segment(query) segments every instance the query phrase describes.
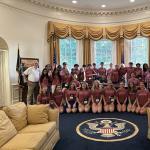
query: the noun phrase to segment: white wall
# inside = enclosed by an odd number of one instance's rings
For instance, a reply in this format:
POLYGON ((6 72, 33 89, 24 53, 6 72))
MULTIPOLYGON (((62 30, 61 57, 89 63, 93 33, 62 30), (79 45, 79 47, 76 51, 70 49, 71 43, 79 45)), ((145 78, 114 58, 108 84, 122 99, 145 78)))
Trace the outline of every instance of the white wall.
POLYGON ((40 60, 40 67, 43 67, 49 60, 49 50, 47 40, 47 19, 42 17, 36 16, 29 14, 17 11, 13 9, 0 5, 0 37, 3 37, 6 41, 8 45, 9 49, 9 61, 10 79, 12 83, 17 82, 17 75, 15 69, 16 68, 17 52, 18 42, 20 46, 20 53, 21 57, 32 57, 39 58, 40 60))

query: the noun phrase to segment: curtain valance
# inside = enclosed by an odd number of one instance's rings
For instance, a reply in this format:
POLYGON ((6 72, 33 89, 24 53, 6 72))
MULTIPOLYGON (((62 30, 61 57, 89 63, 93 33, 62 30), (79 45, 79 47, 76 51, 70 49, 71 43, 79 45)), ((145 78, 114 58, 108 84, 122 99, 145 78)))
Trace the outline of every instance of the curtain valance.
POLYGON ((117 40, 120 38, 132 39, 138 36, 150 37, 150 21, 148 22, 133 24, 126 25, 110 26, 90 26, 74 25, 51 22, 48 22, 48 41, 50 41, 51 37, 55 36, 58 38, 64 38, 69 37, 69 36, 79 40, 84 39, 101 40, 99 39, 104 38, 112 40, 117 40))

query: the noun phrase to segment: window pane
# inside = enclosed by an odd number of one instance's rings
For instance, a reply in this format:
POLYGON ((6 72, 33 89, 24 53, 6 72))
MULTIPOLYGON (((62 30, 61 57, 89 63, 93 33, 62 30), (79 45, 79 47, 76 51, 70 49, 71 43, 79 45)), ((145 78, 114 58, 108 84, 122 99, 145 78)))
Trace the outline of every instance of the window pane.
POLYGON ((131 59, 130 57, 131 61, 135 64, 138 63, 145 64, 143 63, 148 63, 148 39, 143 37, 139 37, 137 38, 136 38, 132 40, 130 40, 131 44, 131 49, 130 53, 131 59))
POLYGON ((74 65, 75 64, 77 63, 76 52, 77 54, 77 43, 78 41, 72 38, 67 38, 69 39, 60 39, 60 64, 64 63, 62 62, 67 62, 68 69, 71 70, 71 69, 74 65))
POLYGON ((107 40, 99 40, 101 41, 96 41, 94 42, 95 54, 95 61, 98 67, 100 63, 100 62, 104 62, 105 63, 105 67, 108 68, 110 63, 114 62, 113 61, 113 41, 107 40))

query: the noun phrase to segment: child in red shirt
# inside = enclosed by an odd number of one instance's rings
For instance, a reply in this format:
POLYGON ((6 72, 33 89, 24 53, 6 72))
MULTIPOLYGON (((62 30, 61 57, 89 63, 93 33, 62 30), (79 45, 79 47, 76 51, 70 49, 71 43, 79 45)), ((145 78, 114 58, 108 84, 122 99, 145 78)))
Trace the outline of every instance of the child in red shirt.
POLYGON ((131 82, 130 84, 129 82, 128 89, 128 102, 127 111, 130 112, 135 112, 136 106, 136 97, 137 89, 135 85, 131 82))
POLYGON ((135 68, 133 67, 133 63, 131 62, 129 62, 129 67, 126 68, 127 72, 127 79, 131 78, 131 74, 134 73, 135 75, 135 68))
POLYGON ((82 82, 81 85, 81 87, 79 91, 78 92, 77 97, 77 101, 79 105, 78 104, 78 108, 79 112, 89 112, 90 108, 91 96, 91 92, 88 87, 88 84, 86 82, 82 82))
POLYGON ((111 80, 111 74, 113 69, 113 65, 114 64, 110 63, 110 67, 107 71, 107 81, 110 80, 111 80))
POLYGON ((140 80, 140 82, 143 78, 143 72, 141 66, 141 65, 142 64, 138 63, 137 62, 135 70, 135 74, 136 78, 140 80))
POLYGON ((145 114, 146 114, 147 108, 149 106, 150 102, 150 95, 149 91, 145 88, 145 86, 143 82, 140 82, 140 90, 137 91, 137 104, 136 113, 145 114))
POLYGON ((119 81, 119 65, 115 65, 115 69, 112 70, 111 75, 111 79, 112 83, 117 84, 119 81))
POLYGON ((65 91, 65 98, 67 106, 66 111, 67 113, 71 113, 71 112, 75 113, 77 110, 77 104, 76 106, 77 102, 76 99, 77 95, 77 91, 75 83, 71 83, 70 86, 70 88, 65 91))
POLYGON ((114 102, 116 95, 116 91, 114 87, 113 86, 112 82, 110 81, 109 80, 108 84, 104 89, 104 94, 103 98, 104 102, 104 111, 107 112, 109 111, 112 112, 114 111, 114 102))
POLYGON ((137 87, 138 87, 140 82, 139 79, 135 78, 135 74, 133 73, 131 73, 131 78, 129 78, 128 83, 128 84, 132 83, 137 87))
POLYGON ((56 105, 56 106, 59 110, 60 113, 63 113, 64 111, 64 105, 63 107, 64 101, 64 96, 62 90, 62 88, 61 87, 57 85, 53 94, 52 95, 51 100, 53 100, 56 105))
POLYGON ((98 70, 100 81, 101 82, 106 82, 107 78, 106 77, 106 69, 104 67, 104 62, 101 62, 100 64, 100 68, 98 70))
POLYGON ((147 89, 149 89, 150 91, 150 67, 147 72, 145 74, 145 81, 147 89))
POLYGON ((117 103, 117 108, 118 112, 125 112, 126 110, 126 104, 128 96, 128 91, 125 89, 124 84, 123 82, 120 82, 120 87, 117 91, 116 93, 117 103))
POLYGON ((47 88, 42 88, 40 91, 39 95, 37 96, 37 100, 38 104, 49 104, 49 102, 50 98, 48 93, 47 92, 47 88))
POLYGON ((97 80, 96 79, 93 83, 91 94, 92 96, 92 111, 93 113, 97 113, 98 111, 98 113, 102 112, 102 97, 103 91, 102 86, 101 86, 99 81, 97 80))

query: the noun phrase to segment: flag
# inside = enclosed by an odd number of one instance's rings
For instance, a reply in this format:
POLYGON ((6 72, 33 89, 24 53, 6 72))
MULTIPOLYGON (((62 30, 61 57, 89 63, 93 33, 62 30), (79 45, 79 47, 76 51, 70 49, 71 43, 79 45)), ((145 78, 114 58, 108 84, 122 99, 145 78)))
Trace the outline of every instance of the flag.
POLYGON ((53 64, 57 64, 57 60, 56 49, 56 42, 55 39, 53 45, 54 43, 54 53, 53 60, 53 64))
POLYGON ((20 55, 19 44, 18 46, 18 50, 17 57, 16 70, 19 74, 20 71, 21 63, 20 55))
POLYGON ((20 55, 19 44, 18 46, 17 58, 16 69, 17 73, 18 71, 18 83, 19 85, 23 85, 24 81, 23 80, 22 70, 21 61, 20 55))
POLYGON ((53 61, 54 64, 57 64, 56 52, 56 48, 54 48, 54 52, 53 61))
POLYGON ((121 63, 124 64, 125 63, 124 58, 125 60, 124 56, 125 58, 124 54, 124 50, 122 50, 121 53, 121 63))

